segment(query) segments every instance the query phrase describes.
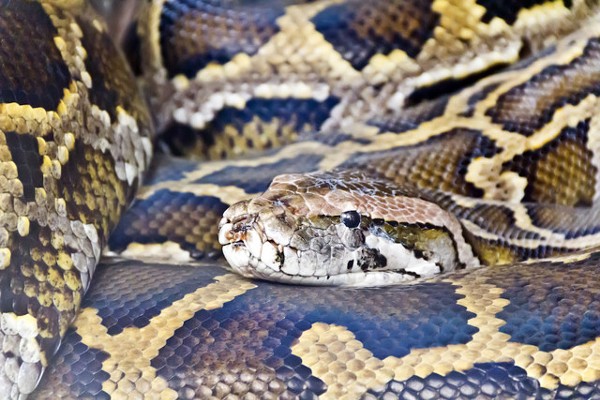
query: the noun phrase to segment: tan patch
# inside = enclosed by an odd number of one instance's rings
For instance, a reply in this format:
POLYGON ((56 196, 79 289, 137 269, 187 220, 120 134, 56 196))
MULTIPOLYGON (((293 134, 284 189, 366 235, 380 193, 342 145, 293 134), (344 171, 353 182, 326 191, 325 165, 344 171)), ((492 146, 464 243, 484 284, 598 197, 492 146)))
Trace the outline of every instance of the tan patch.
POLYGON ((506 322, 495 317, 510 302, 500 297, 504 290, 487 283, 475 273, 457 281, 447 280, 447 282, 458 286, 457 293, 466 297, 457 301, 476 316, 467 322, 478 330, 468 343, 425 349, 416 349, 400 359, 392 356, 379 360, 355 338, 353 333, 345 327, 315 322, 312 328, 304 332, 292 348, 292 353, 301 358, 304 365, 310 368, 313 375, 327 383, 328 391, 322 395, 323 399, 357 398, 370 389, 380 389, 392 379, 403 381, 414 375, 423 378, 433 373, 446 376, 453 371, 467 371, 477 363, 508 362, 514 361, 516 365, 524 369, 530 377, 538 379, 543 388, 555 390, 560 383, 573 387, 581 382, 592 382, 600 378, 600 339, 566 350, 544 352, 532 345, 509 342, 510 336, 499 330, 506 322))
POLYGON ((311 129, 309 124, 297 130, 294 128, 294 121, 285 122, 276 117, 269 121, 264 121, 255 116, 251 121, 243 125, 241 129, 232 124, 227 124, 221 132, 214 132, 214 139, 215 143, 208 147, 203 141, 197 140, 192 148, 181 147, 185 154, 189 156, 204 156, 209 159, 222 159, 239 157, 248 153, 254 153, 275 147, 279 147, 295 141, 300 133, 305 132, 309 132, 311 129))
POLYGON ((226 303, 254 288, 254 284, 236 275, 229 274, 216 277, 215 282, 188 294, 168 307, 162 310, 160 314, 152 318, 147 326, 141 328, 127 327, 118 335, 109 335, 95 309, 86 308, 81 311, 75 325, 76 331, 82 338, 82 342, 89 347, 106 352, 109 356, 103 363, 103 369, 111 376, 103 385, 103 390, 116 398, 132 398, 132 396, 158 396, 162 399, 177 399, 177 393, 168 387, 168 383, 156 374, 156 370, 151 366, 151 362, 178 328, 179 328, 199 310, 213 310, 221 307, 226 303))

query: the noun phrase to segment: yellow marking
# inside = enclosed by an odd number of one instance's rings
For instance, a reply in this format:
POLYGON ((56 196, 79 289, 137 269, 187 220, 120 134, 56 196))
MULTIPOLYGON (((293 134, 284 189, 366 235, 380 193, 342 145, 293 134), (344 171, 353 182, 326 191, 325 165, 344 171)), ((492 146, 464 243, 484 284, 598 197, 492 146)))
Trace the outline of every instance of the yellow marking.
POLYGON ((51 158, 46 155, 45 154, 42 158, 42 163, 40 167, 41 170, 44 176, 46 176, 51 175, 52 165, 52 163, 51 158))
POLYGON ((30 223, 29 219, 25 216, 19 216, 18 219, 17 226, 17 230, 20 236, 24 237, 29 235, 30 223))
POLYGON ((60 122, 60 118, 56 116, 62 116, 67 114, 71 111, 76 112, 79 99, 76 82, 72 81, 67 88, 64 89, 64 94, 62 99, 59 103, 56 111, 46 110, 42 108, 34 108, 29 105, 23 105, 16 103, 0 103, 0 130, 5 131, 13 131, 17 133, 24 134, 33 135, 38 138, 45 135, 49 132, 54 129, 56 124, 60 122))
POLYGON ((48 265, 52 268, 47 268, 44 275, 45 280, 53 287, 58 288, 62 288, 63 284, 62 275, 62 271, 60 271, 56 268, 53 268, 55 264, 50 264, 52 265, 48 265))
POLYGON ((69 270, 73 268, 73 261, 72 257, 68 254, 63 252, 59 252, 58 257, 56 261, 57 265, 64 270, 69 270))
MULTIPOLYGON (((452 200, 458 205, 465 208, 474 208, 481 204, 497 205, 511 210, 515 220, 514 226, 526 231, 533 232, 539 235, 543 240, 547 240, 550 245, 557 246, 562 246, 566 239, 564 234, 550 229, 541 228, 534 225, 528 213, 526 206, 521 203, 513 203, 490 200, 482 200, 465 196, 457 195, 451 195, 452 200)), ((491 240, 501 240, 507 244, 513 244, 517 246, 535 248, 542 243, 538 240, 518 240, 502 236, 482 229, 471 221, 463 218, 462 222, 472 234, 491 240)), ((595 239, 591 236, 592 243, 599 239, 595 239)), ((580 239, 575 239, 570 241, 573 242, 580 239)))
POLYGON ((197 196, 214 196, 219 198, 224 204, 230 204, 250 198, 252 195, 246 193, 242 188, 235 186, 221 186, 213 184, 200 184, 184 183, 172 181, 166 181, 147 187, 143 187, 138 194, 137 199, 146 199, 150 197, 155 193, 163 189, 167 189, 175 192, 186 193, 192 193, 197 196))
MULTIPOLYGON (((491 240, 500 240, 505 246, 512 245, 528 249, 534 249, 546 246, 575 250, 592 248, 600 245, 600 233, 591 234, 568 239, 562 233, 549 231, 548 235, 541 235, 541 238, 512 238, 505 235, 498 234, 485 230, 478 225, 466 219, 462 219, 461 221, 467 230, 473 234, 484 239, 491 240)), ((525 230, 532 232, 543 232, 543 230, 532 225, 525 230)))
POLYGON ((152 7, 146 7, 144 13, 139 20, 147 20, 148 24, 139 24, 138 29, 139 37, 145 37, 146 39, 142 52, 146 51, 150 54, 148 58, 150 65, 150 69, 158 72, 159 70, 161 76, 166 77, 166 71, 162 64, 163 61, 160 43, 160 28, 161 15, 163 10, 163 6, 166 0, 155 0, 152 7))
POLYGON ((55 36, 57 37, 54 37, 54 41, 55 45, 61 53, 67 50, 67 45, 63 38, 59 36, 55 36))
POLYGON ((87 88, 90 89, 93 87, 93 81, 91 75, 86 71, 82 71, 80 75, 82 81, 87 88))
POLYGON ((156 262, 159 260, 165 263, 172 263, 177 264, 193 262, 194 261, 189 252, 182 249, 179 243, 168 241, 158 243, 130 243, 125 250, 119 253, 120 256, 132 259, 147 259, 156 262))
POLYGON ((600 107, 600 99, 593 94, 589 94, 576 105, 568 104, 556 110, 551 121, 546 124, 533 135, 527 139, 527 150, 536 150, 546 145, 560 134, 560 131, 566 127, 576 127, 580 122, 598 114, 600 107))
MULTIPOLYGON (((412 75, 418 73, 421 69, 418 63, 407 55, 407 53, 399 49, 395 49, 387 55, 379 53, 375 54, 371 59, 368 64, 363 70, 363 74, 370 85, 386 84, 390 79, 401 71, 408 75, 412 75)), ((389 108, 403 107, 404 95, 397 98, 394 95, 388 105, 389 108)))
POLYGON ((97 19, 94 19, 92 23, 92 24, 97 31, 100 32, 104 32, 104 26, 102 22, 97 19))
POLYGON ((37 137, 38 149, 39 154, 43 156, 47 154, 47 142, 41 137, 37 137))
POLYGON ((75 292, 81 289, 81 281, 78 275, 78 273, 72 270, 69 270, 64 272, 63 277, 65 284, 71 291, 75 292))
POLYGON ((69 151, 72 151, 74 149, 75 143, 75 135, 72 133, 69 132, 64 134, 63 139, 65 145, 69 151))
MULTIPOLYGON (((278 150, 275 154, 248 159, 232 160, 227 161, 199 162, 196 168, 192 171, 186 172, 184 178, 173 181, 166 181, 142 188, 139 197, 146 198, 150 196, 155 192, 163 188, 169 188, 176 187, 180 192, 187 191, 198 194, 207 194, 219 196, 223 187, 216 185, 204 185, 191 183, 207 176, 220 171, 227 166, 244 167, 255 167, 278 162, 287 158, 295 158, 300 154, 323 155, 326 157, 337 150, 318 142, 307 141, 305 142, 293 143, 278 150), (216 189, 216 191, 208 192, 212 188, 216 189)), ((237 198, 238 195, 249 197, 242 189, 238 189, 231 187, 230 192, 233 197, 237 198)), ((357 150, 361 147, 358 145, 353 149, 357 150)), ((315 167, 315 169, 320 169, 321 165, 315 167)))
MULTIPOLYGON (((215 136, 215 143, 208 150, 208 157, 211 159, 220 159, 222 154, 228 154, 237 157, 248 152, 264 150, 269 142, 271 147, 279 147, 287 143, 294 142, 297 138, 299 132, 310 132, 310 128, 307 123, 296 130, 293 123, 286 124, 278 118, 273 118, 272 121, 263 121, 257 117, 253 117, 252 121, 244 124, 241 132, 234 126, 230 124, 226 125, 221 135, 215 136), (248 146, 248 141, 252 142, 252 147, 248 146), (229 145, 231 140, 234 146, 229 145)), ((204 146, 201 142, 197 142, 196 147, 195 154, 200 154, 206 152, 204 146)))
POLYGON ((555 0, 557 1, 535 5, 528 9, 523 9, 519 11, 517 20, 514 25, 519 28, 521 27, 535 31, 537 26, 541 23, 546 23, 539 20, 541 15, 548 19, 557 21, 564 20, 568 20, 571 13, 569 9, 565 7, 563 0, 555 0))
POLYGON ((61 165, 64 165, 68 162, 69 158, 69 152, 66 146, 58 146, 57 151, 57 158, 61 165))
POLYGON ((61 198, 57 198, 56 200, 55 198, 55 207, 54 207, 58 215, 62 217, 66 217, 67 213, 67 209, 65 199, 61 198))
MULTIPOLYGON (((82 8, 84 4, 84 0, 53 0, 52 3, 62 8, 69 8, 73 9, 82 8)), ((52 15, 55 13, 49 13, 52 15)))
MULTIPOLYGON (((65 292, 60 290, 56 290, 52 295, 52 302, 58 311, 59 311, 63 314, 68 311, 72 310, 77 307, 73 304, 73 299, 70 292, 65 292)), ((63 324, 65 329, 71 324, 63 324)), ((79 302, 74 304, 79 305, 79 302)))
POLYGON ((10 249, 6 248, 1 248, 0 251, 0 270, 5 269, 10 266, 11 258, 11 253, 10 249))
POLYGON ((544 238, 548 238, 548 243, 556 245, 562 245, 562 242, 566 239, 563 233, 556 232, 550 229, 542 228, 534 225, 529 214, 526 206, 521 203, 516 203, 512 204, 506 203, 505 206, 512 211, 515 221, 514 225, 519 228, 530 232, 534 232, 544 238))
MULTIPOLYGON (((519 201, 523 198, 526 181, 512 173, 500 174, 501 164, 528 150, 535 150, 545 145, 559 135, 562 129, 568 126, 574 126, 579 122, 593 115, 598 108, 598 99, 591 94, 575 106, 568 104, 554 112, 553 119, 529 138, 518 134, 504 131, 492 122, 490 117, 484 116, 487 110, 495 106, 500 96, 517 86, 530 80, 532 76, 538 74, 545 68, 551 65, 568 65, 577 57, 582 55, 587 40, 581 38, 572 43, 561 42, 554 55, 536 60, 533 64, 524 70, 515 71, 498 75, 498 78, 485 79, 476 86, 481 88, 486 83, 500 80, 502 84, 486 96, 485 100, 478 103, 476 107, 472 122, 466 121, 466 126, 473 126, 474 121, 483 121, 482 132, 491 139, 503 150, 489 159, 480 157, 472 162, 468 169, 466 180, 484 191, 484 198, 511 201, 519 201), (489 125, 486 130, 485 124, 489 125)), ((590 25, 589 32, 598 31, 597 27, 590 25)))
POLYGON ((339 53, 332 51, 331 46, 309 21, 322 10, 334 4, 342 3, 342 0, 325 0, 320 2, 298 6, 290 6, 286 9, 286 13, 277 20, 280 30, 277 34, 273 35, 267 43, 262 46, 259 53, 251 57, 234 58, 224 65, 211 64, 198 72, 195 78, 195 82, 206 83, 228 80, 243 80, 255 70, 268 70, 270 66, 277 69, 282 65, 305 65, 314 70, 332 75, 327 81, 333 81, 340 78, 348 82, 356 82, 361 79, 360 74, 339 53), (325 59, 317 57, 312 60, 304 56, 304 54, 320 54, 330 56, 325 59), (302 28, 302 35, 298 35, 298 30, 302 28), (298 42, 299 38, 303 42, 298 42))
MULTIPOLYGON (((336 146, 329 147, 321 144, 315 144, 319 149, 308 150, 324 154, 326 158, 320 162, 318 168, 327 169, 333 168, 347 160, 348 155, 355 151, 370 152, 384 150, 398 146, 406 146, 420 143, 430 138, 444 133, 453 128, 467 128, 481 130, 486 136, 499 141, 499 145, 507 145, 506 149, 492 161, 480 157, 470 166, 468 181, 475 181, 476 186, 486 185, 482 171, 496 171, 494 163, 502 162, 504 157, 511 157, 535 145, 535 140, 548 140, 548 135, 557 135, 556 125, 550 130, 541 132, 539 136, 530 139, 530 145, 522 135, 504 131, 484 116, 485 109, 496 103, 498 96, 518 84, 527 80, 547 66, 556 63, 568 63, 581 52, 583 40, 574 49, 567 47, 562 58, 548 57, 538 60, 525 70, 511 72, 495 76, 480 82, 476 88, 480 88, 491 82, 505 82, 489 95, 487 100, 480 103, 473 118, 461 118, 455 114, 465 109, 458 104, 464 105, 468 96, 462 95, 454 97, 451 102, 452 106, 445 115, 423 124, 416 129, 402 134, 382 134, 374 138, 372 144, 362 145, 346 141, 336 146)), ((492 192, 492 186, 487 186, 486 196, 491 199, 500 196, 512 198, 522 197, 524 184, 512 173, 491 177, 502 184, 498 192, 492 192)), ((198 178, 221 168, 225 164, 212 163, 199 167, 178 184, 183 191, 184 183, 192 181, 192 177, 198 178)), ((473 3, 468 9, 461 11, 470 18, 477 17, 477 13, 482 14, 484 9, 473 3)), ((357 124, 353 132, 372 135, 377 129, 357 124)), ((245 165, 259 165, 268 161, 262 158, 235 164, 240 166, 245 165)), ((302 151, 306 143, 295 146, 288 146, 288 151, 302 151)), ((446 4, 440 0, 435 2, 441 9, 449 7, 458 7, 454 4, 446 4)), ((256 60, 241 55, 249 69, 256 60)), ((272 158, 282 158, 284 152, 280 152, 272 158)), ((480 29, 491 29, 485 23, 480 29)), ((454 33, 460 37, 465 33, 458 31, 454 33)))
POLYGON ((174 87, 177 91, 183 91, 189 88, 190 84, 190 83, 189 79, 184 75, 180 74, 174 77, 171 81, 174 87))
POLYGON ((543 388, 554 390, 560 383, 570 386, 583 382, 591 382, 600 378, 600 338, 567 350, 541 351, 537 346, 509 342, 510 336, 499 331, 506 322, 496 317, 510 301, 501 297, 503 290, 472 274, 458 281, 447 280, 446 282, 459 286, 455 293, 466 296, 456 302, 476 315, 467 322, 478 330, 468 343, 423 349, 413 349, 408 355, 399 358, 391 356, 381 360, 377 358, 356 339, 351 331, 344 327, 332 324, 316 323, 309 330, 305 331, 292 348, 292 353, 301 358, 304 365, 310 368, 313 375, 327 383, 328 391, 322 395, 322 399, 347 399, 358 398, 370 389, 381 389, 392 379, 404 381, 415 375, 422 378, 434 373, 444 376, 455 370, 461 372, 471 369, 477 363, 512 362, 526 371, 528 376, 538 379, 543 388))
POLYGON ((597 203, 597 201, 600 197, 600 113, 596 113, 590 120, 588 133, 587 148, 591 151, 593 156, 591 162, 595 168, 597 172, 596 171, 594 190, 595 195, 594 198, 594 203, 597 203))
POLYGON ((532 259, 527 260, 522 262, 524 264, 530 264, 542 262, 546 262, 562 264, 567 264, 579 262, 589 259, 592 254, 593 250, 589 250, 591 251, 578 253, 562 255, 563 256, 554 256, 550 258, 532 259))
POLYGON ((18 177, 18 172, 16 164, 12 161, 5 161, 0 163, 0 175, 1 175, 8 179, 17 179, 18 177))
POLYGON ((480 157, 473 160, 469 166, 465 177, 467 181, 472 183, 477 187, 485 191, 484 198, 512 202, 521 201, 524 196, 527 180, 512 172, 501 173, 501 167, 504 162, 512 160, 516 156, 530 150, 537 150, 557 137, 564 128, 576 126, 579 122, 586 119, 595 114, 600 105, 600 99, 590 94, 578 104, 574 106, 569 104, 555 111, 552 120, 530 137, 525 137, 521 135, 504 131, 495 125, 481 124, 478 120, 466 121, 464 127, 479 129, 495 142, 503 150, 491 158, 480 157))
POLYGON ((418 62, 428 68, 426 73, 415 77, 411 85, 415 87, 427 87, 446 79, 462 79, 487 69, 498 64, 515 62, 518 58, 522 43, 518 38, 526 27, 520 27, 510 26, 497 17, 487 24, 480 21, 486 10, 474 0, 435 0, 432 5, 432 10, 440 14, 439 26, 435 28, 433 37, 427 40, 417 58, 418 62), (468 59, 461 59, 461 55, 468 45, 474 53, 478 53, 478 57, 472 57, 468 59), (488 45, 491 40, 496 44, 492 50, 488 45), (509 40, 497 41, 501 37, 509 40), (439 56, 442 51, 444 56, 439 56), (431 65, 432 61, 436 64, 431 65))
MULTIPOLYGON (((575 43, 568 43, 564 41, 558 43, 556 51, 550 56, 540 58, 524 69, 512 71, 512 72, 498 74, 497 76, 503 83, 491 93, 482 101, 477 104, 475 114, 480 115, 484 115, 486 111, 496 105, 500 96, 509 91, 515 87, 523 84, 546 68, 553 65, 569 65, 574 59, 583 54, 583 50, 587 42, 586 37, 582 40, 579 40, 575 43)), ((482 84, 487 83, 489 79, 483 79, 478 85, 482 88, 482 84)), ((492 80, 497 79, 492 76, 492 80)))
POLYGON ((110 374, 110 378, 103 384, 103 390, 116 398, 150 397, 164 399, 177 399, 177 393, 168 387, 168 383, 162 378, 156 375, 156 371, 151 365, 151 360, 158 356, 160 350, 179 328, 197 312, 201 310, 213 310, 221 307, 226 303, 256 287, 254 284, 236 275, 226 274, 215 278, 215 282, 186 295, 167 308, 163 309, 160 314, 151 319, 148 325, 142 328, 127 327, 118 335, 109 335, 95 309, 87 307, 81 311, 75 323, 76 331, 82 338, 82 343, 92 348, 104 351, 110 356, 103 363, 103 370, 110 374))
POLYGON ((56 111, 59 116, 66 115, 68 112, 68 108, 66 104, 61 100, 59 103, 56 111))
POLYGON ((503 244, 485 243, 481 245, 475 243, 470 245, 474 248, 474 252, 477 253, 477 257, 481 260, 483 264, 490 266, 503 265, 516 262, 516 254, 508 247, 503 244))

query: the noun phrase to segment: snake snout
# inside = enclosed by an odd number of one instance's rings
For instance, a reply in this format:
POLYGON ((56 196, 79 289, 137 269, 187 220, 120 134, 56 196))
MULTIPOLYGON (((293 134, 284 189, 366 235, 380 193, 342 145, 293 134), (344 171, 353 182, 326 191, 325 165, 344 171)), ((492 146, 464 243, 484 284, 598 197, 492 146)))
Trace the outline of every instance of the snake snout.
POLYGON ((244 276, 251 277, 251 265, 254 254, 262 245, 259 235, 255 228, 256 216, 250 215, 241 215, 230 219, 224 216, 220 223, 219 230, 219 243, 223 246, 222 250, 225 257, 232 269, 244 276))
POLYGON ((289 222, 283 216, 282 210, 275 210, 269 205, 262 207, 242 202, 231 206, 225 213, 219 225, 219 241, 222 246, 223 253, 231 268, 235 271, 247 277, 254 277, 263 278, 280 270, 283 260, 283 243, 289 243, 289 222))
POLYGON ((248 214, 248 201, 243 201, 230 206, 224 213, 219 225, 219 243, 223 246, 238 242, 242 242, 246 236, 246 232, 252 228, 252 226, 256 219, 256 214, 248 214))

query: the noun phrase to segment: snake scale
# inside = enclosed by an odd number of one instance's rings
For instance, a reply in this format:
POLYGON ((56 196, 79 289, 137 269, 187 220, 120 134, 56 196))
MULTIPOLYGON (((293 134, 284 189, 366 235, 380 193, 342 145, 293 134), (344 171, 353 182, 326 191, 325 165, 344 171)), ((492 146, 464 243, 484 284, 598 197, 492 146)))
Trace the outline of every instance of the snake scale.
POLYGON ((113 40, 114 29, 84 0, 0 0, 0 399, 375 398, 600 398, 600 225, 600 4, 594 0, 397 0, 393 1, 165 0, 120 3, 139 7, 139 17, 126 34, 127 62, 113 40))

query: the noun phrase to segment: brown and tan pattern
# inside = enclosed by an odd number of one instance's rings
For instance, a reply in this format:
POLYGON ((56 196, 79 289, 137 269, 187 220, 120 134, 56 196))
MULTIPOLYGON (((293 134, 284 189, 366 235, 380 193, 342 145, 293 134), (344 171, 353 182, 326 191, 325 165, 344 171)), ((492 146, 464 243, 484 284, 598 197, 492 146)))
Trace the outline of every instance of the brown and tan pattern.
MULTIPOLYGON (((565 212, 592 222, 598 218, 597 206, 581 210, 573 207, 590 207, 596 203, 594 189, 597 172, 593 159, 596 131, 589 125, 600 109, 597 97, 587 84, 578 82, 576 69, 597 71, 600 54, 593 49, 598 27, 593 22, 576 34, 556 43, 561 55, 549 54, 497 74, 449 98, 442 97, 434 102, 445 105, 445 112, 436 117, 429 117, 417 128, 397 133, 381 130, 394 127, 396 123, 368 122, 361 129, 368 131, 370 126, 376 127, 376 135, 364 143, 334 142, 332 153, 315 168, 336 168, 331 172, 312 175, 283 175, 276 178, 265 193, 248 202, 238 203, 225 212, 219 237, 226 258, 234 269, 246 276, 283 281, 318 284, 379 285, 426 277, 436 273, 478 266, 472 255, 484 264, 503 264, 535 258, 544 258, 598 246, 600 237, 594 229, 582 237, 535 226, 522 201, 556 205, 555 213, 565 212), (523 94, 523 101, 535 102, 547 95, 552 99, 554 87, 566 87, 575 98, 556 101, 562 107, 547 106, 548 122, 531 134, 513 132, 489 115, 491 98, 501 104, 503 96, 513 91, 515 82, 535 86, 538 81, 546 82, 547 88, 535 88, 536 96, 523 94), (417 223, 424 232, 445 229, 449 235, 445 240, 435 235, 429 238, 433 244, 426 248, 416 248, 406 232, 417 223), (402 230, 387 229, 377 220, 401 224, 402 230), (484 94, 473 110, 473 93, 480 93, 484 87, 484 94), (343 216, 354 212, 356 224, 345 223, 343 216), (558 76, 555 71, 576 68, 570 73, 558 76)), ((506 116, 514 115, 513 126, 527 128, 539 111, 521 106, 519 112, 531 112, 528 119, 507 111, 506 116)))
POLYGON ((78 310, 108 236, 131 197, 149 163, 151 122, 143 101, 139 97, 127 68, 103 30, 103 25, 81 1, 63 5, 34 1, 13 2, 8 1, 0 3, 0 22, 3 38, 0 59, 9 68, 2 68, 0 106, 0 145, 2 149, 2 240, 2 270, 0 276, 0 336, 4 346, 0 357, 3 366, 0 370, 0 398, 15 398, 32 392, 78 310))
POLYGON ((600 140, 600 6, 596 0, 534 0, 521 2, 488 0, 372 1, 347 0, 287 1, 152 0, 146 3, 137 22, 140 83, 150 107, 139 96, 135 79, 108 35, 122 36, 124 21, 102 21, 83 0, 0 0, 0 361, 0 398, 23 398, 32 393, 46 368, 36 398, 215 398, 530 397, 599 396, 600 292, 595 284, 600 252, 600 140), (291 283, 365 285, 395 284, 447 272, 451 275, 379 289, 302 288, 249 280, 212 265, 197 265, 193 260, 218 256, 222 245, 233 270, 246 275, 291 283), (239 158, 201 163, 162 156, 148 175, 153 136, 153 116, 160 148, 204 159, 239 158), (130 259, 107 261, 93 280, 96 266, 112 230, 110 249, 130 259), (120 216, 135 196, 131 210, 120 216))
MULTIPOLYGON (((511 24, 501 19, 481 20, 488 10, 476 1, 379 1, 371 2, 330 0, 283 6, 291 2, 276 1, 270 6, 201 1, 183 3, 160 0, 148 10, 139 27, 141 36, 148 38, 142 46, 143 64, 148 65, 144 76, 158 119, 159 131, 173 124, 184 124, 197 131, 195 141, 205 141, 202 132, 224 108, 243 109, 251 99, 276 100, 289 97, 320 102, 332 97, 338 100, 330 115, 318 128, 330 133, 373 117, 392 116, 400 109, 431 93, 435 94, 466 85, 482 73, 498 65, 513 64, 522 55, 537 51, 555 41, 557 37, 576 28, 595 6, 594 2, 574 1, 568 5, 555 1, 543 1, 538 5, 525 6, 511 24), (242 18, 253 41, 238 40, 239 26, 234 23, 242 18), (176 35, 184 36, 186 52, 177 52, 176 35), (367 6, 370 17, 359 11, 367 6), (186 25, 184 30, 178 32, 174 26, 186 25), (173 66, 186 64, 185 72, 173 66), (412 22, 410 18, 419 19, 419 28, 412 22), (367 29, 372 20, 377 28, 367 29)), ((238 152, 263 149, 256 143, 252 146, 241 145, 238 152)), ((175 142, 179 152, 190 152, 175 142)), ((192 132, 187 145, 194 148, 192 132)), ((170 141, 167 128, 164 140, 170 141)))

